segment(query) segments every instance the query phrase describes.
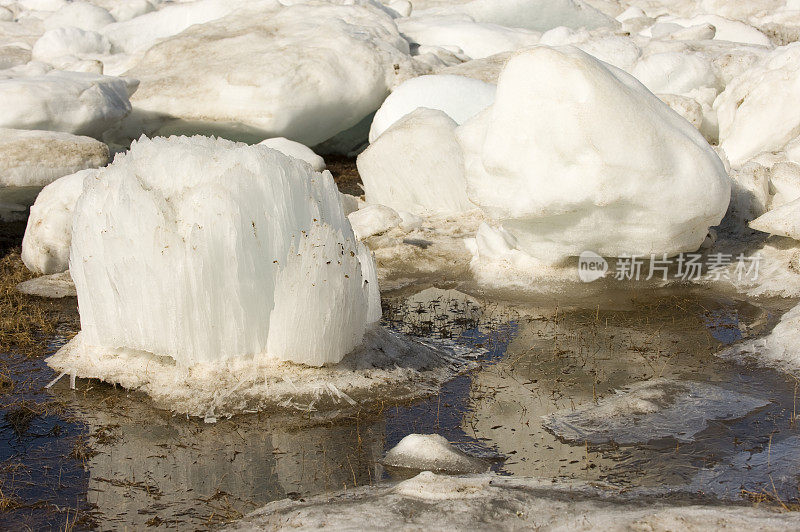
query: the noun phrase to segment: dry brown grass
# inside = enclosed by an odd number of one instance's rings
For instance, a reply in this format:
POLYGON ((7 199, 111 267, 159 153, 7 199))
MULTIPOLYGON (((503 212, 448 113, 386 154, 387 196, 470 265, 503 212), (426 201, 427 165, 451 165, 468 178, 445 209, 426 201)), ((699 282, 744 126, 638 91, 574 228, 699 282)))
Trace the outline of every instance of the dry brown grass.
POLYGON ((340 191, 340 192, 356 196, 362 196, 364 192, 361 186, 362 182, 356 167, 356 160, 353 158, 348 158, 343 156, 327 155, 325 158, 327 168, 331 173, 340 191))
MULTIPOLYGON (((74 307, 74 301, 58 301, 20 294, 15 287, 20 283, 35 277, 24 265, 20 257, 20 248, 13 248, 0 259, 0 352, 15 352, 30 356, 43 355, 46 343, 44 339, 53 335, 59 325, 66 320, 76 322, 76 313, 62 312, 70 306, 74 307)), ((0 374, 0 387, 4 384, 0 374)))

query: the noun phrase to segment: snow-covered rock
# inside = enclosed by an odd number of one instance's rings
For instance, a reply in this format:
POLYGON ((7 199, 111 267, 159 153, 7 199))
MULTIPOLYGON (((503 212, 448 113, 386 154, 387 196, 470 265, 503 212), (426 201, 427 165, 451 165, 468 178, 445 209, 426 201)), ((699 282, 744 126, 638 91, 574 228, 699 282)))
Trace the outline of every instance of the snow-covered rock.
POLYGON ((354 233, 358 239, 362 240, 371 236, 382 233, 399 225, 402 223, 402 219, 396 211, 386 206, 385 205, 368 205, 360 209, 349 214, 348 217, 354 233))
POLYGON ((312 147, 354 126, 380 106, 392 86, 417 73, 417 64, 409 54, 409 45, 400 35, 392 18, 381 10, 357 5, 301 4, 283 7, 272 2, 245 5, 217 21, 198 24, 153 46, 127 74, 142 81, 134 99, 135 106, 145 119, 144 131, 160 134, 173 133, 213 133, 239 140, 256 141, 280 135, 312 147), (203 57, 202 69, 197 66, 197 57, 203 57))
POLYGON ((360 343, 367 326, 380 318, 380 306, 373 260, 367 249, 357 242, 342 211, 334 181, 328 172, 316 173, 307 164, 262 146, 248 146, 206 137, 174 137, 149 140, 144 137, 93 178, 87 178, 74 215, 69 268, 77 289, 82 329, 76 342, 90 361, 94 353, 143 352, 173 359, 182 369, 199 364, 222 364, 235 359, 269 357, 317 366, 337 362, 360 343))
POLYGON ((420 107, 399 120, 373 142, 357 159, 358 170, 363 182, 367 202, 385 205, 399 211, 407 211, 415 213, 455 213, 476 208, 467 198, 462 151, 455 137, 456 122, 442 111, 420 107))
POLYGON ((461 124, 490 105, 494 101, 496 86, 479 80, 457 75, 426 75, 406 81, 391 92, 375 114, 369 133, 369 141, 373 142, 385 131, 404 116, 420 107, 442 111, 457 123, 461 124))
POLYGON ((100 169, 87 169, 59 178, 42 189, 31 208, 23 241, 21 257, 27 268, 35 273, 49 275, 66 271, 69 267, 69 253, 71 241, 72 221, 75 206, 82 191, 84 178, 88 176, 95 177, 100 169))
POLYGON ((383 463, 388 466, 427 471, 458 473, 481 473, 488 470, 488 464, 481 459, 468 455, 456 448, 445 438, 438 434, 411 434, 406 436, 386 454, 383 463))
POLYGON ((0 127, 23 129, 39 129, 99 137, 131 111, 130 96, 136 89, 138 82, 134 79, 105 76, 89 73, 52 70, 43 74, 6 76, 0 70, 0 127))
POLYGON ((763 151, 779 151, 800 133, 800 108, 794 104, 800 96, 800 44, 793 44, 776 50, 759 64, 746 70, 727 85, 714 104, 719 119, 720 143, 732 165, 737 166, 763 151))
POLYGON ((56 132, 0 129, 0 201, 5 209, 24 211, 26 207, 32 204, 41 189, 61 177, 88 168, 93 168, 105 165, 108 161, 109 155, 108 147, 95 139, 56 132))
POLYGON ((467 196, 515 238, 518 248, 545 263, 555 263, 590 249, 604 256, 666 254, 697 250, 705 239, 709 226, 719 223, 727 209, 731 187, 722 162, 700 133, 629 75, 572 47, 555 48, 537 47, 511 57, 500 77, 495 104, 455 130, 466 157, 467 196))
POLYGON ((260 144, 279 151, 285 155, 302 160, 310 164, 315 171, 319 172, 323 171, 326 167, 324 159, 315 153, 309 147, 282 137, 275 137, 263 141, 258 144, 260 144))

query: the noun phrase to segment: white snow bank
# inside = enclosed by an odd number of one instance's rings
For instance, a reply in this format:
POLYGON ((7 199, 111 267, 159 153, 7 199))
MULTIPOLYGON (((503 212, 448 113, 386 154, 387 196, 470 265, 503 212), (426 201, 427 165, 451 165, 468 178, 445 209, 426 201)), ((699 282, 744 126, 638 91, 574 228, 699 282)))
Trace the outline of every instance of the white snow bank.
POLYGON ((493 103, 496 89, 495 85, 466 77, 454 75, 426 75, 406 81, 392 91, 375 114, 370 130, 369 137, 370 143, 374 142, 382 133, 403 117, 420 107, 442 111, 458 124, 463 123, 493 103))
POLYGON ((88 352, 124 349, 172 358, 179 368, 233 359, 274 358, 313 365, 337 362, 360 343, 366 327, 380 318, 380 306, 372 256, 357 242, 340 205, 336 187, 329 172, 315 173, 307 164, 263 146, 248 146, 206 137, 174 137, 149 140, 143 137, 93 178, 87 178, 74 215, 69 269, 77 287, 81 319, 81 344, 88 352))
POLYGON ((707 383, 661 379, 654 379, 633 384, 613 395, 602 398, 595 404, 591 403, 556 412, 543 418, 543 425, 561 439, 579 442, 604 443, 612 441, 621 444, 645 443, 651 440, 670 437, 683 442, 693 441, 695 435, 707 427, 710 420, 741 418, 756 408, 765 406, 767 401, 724 389, 707 383))
POLYGON ((318 172, 323 171, 326 167, 324 159, 315 153, 309 147, 282 137, 275 137, 263 141, 258 144, 260 144, 279 151, 285 155, 304 161, 311 165, 314 170, 318 172))
POLYGON ((89 169, 59 178, 42 189, 31 208, 23 241, 21 257, 27 268, 37 274, 54 274, 66 271, 69 267, 69 256, 72 228, 72 220, 75 206, 82 191, 84 178, 96 176, 100 169, 89 169))
POLYGON ((406 436, 386 454, 383 463, 388 466, 410 469, 433 471, 443 471, 451 473, 478 473, 488 471, 488 464, 481 459, 468 455, 454 447, 446 438, 437 434, 411 434, 406 436))
POLYGON ((429 68, 420 66, 410 57, 408 43, 400 35, 392 18, 381 10, 356 5, 300 4, 284 7, 254 2, 218 20, 196 25, 151 47, 128 74, 142 81, 134 100, 137 111, 141 111, 144 131, 158 134, 181 133, 209 133, 255 142, 271 137, 282 136, 309 146, 314 146, 357 124, 380 106, 392 86, 429 68), (197 57, 203 57, 202 69, 197 66, 197 57))
POLYGON ((82 169, 102 166, 108 162, 109 152, 106 145, 94 139, 64 133, 44 131, 31 131, 0 128, 0 201, 6 208, 13 204, 23 209, 33 203, 42 187, 65 175, 70 174, 82 169))
POLYGON ((719 223, 727 209, 731 187, 722 162, 700 133, 629 75, 573 47, 554 48, 538 47, 514 55, 501 73, 495 103, 455 131, 464 152, 468 197, 515 238, 518 249, 546 263, 555 263, 589 249, 603 256, 673 254, 698 249, 705 239, 709 226, 719 223))
POLYGON ((105 131, 116 124, 131 111, 130 96, 136 89, 138 82, 134 79, 105 76, 88 73, 58 71, 54 70, 41 75, 25 76, 6 76, 0 70, 0 127, 24 129, 39 129, 99 137, 105 131))
POLYGON ((561 26, 572 28, 581 28, 594 29, 604 27, 616 27, 616 21, 593 8, 587 3, 580 0, 511 0, 500 2, 493 0, 474 0, 467 3, 435 8, 418 12, 412 12, 412 16, 420 16, 465 15, 478 22, 490 23, 512 28, 523 28, 535 31, 544 31, 561 26))
POLYGON ((778 48, 758 64, 746 70, 730 82, 714 103, 719 119, 720 143, 732 166, 739 166, 762 151, 780 151, 790 141, 800 134, 800 107, 794 104, 800 97, 800 44, 795 43, 785 47, 778 48))
POLYGON ((751 339, 734 345, 721 351, 718 355, 724 358, 740 361, 752 360, 763 366, 776 368, 797 375, 800 371, 800 305, 785 313, 769 334, 763 337, 751 339))
POLYGON ((411 43, 423 46, 435 46, 447 48, 456 47, 470 58, 474 59, 487 57, 499 53, 515 50, 537 44, 541 36, 539 32, 484 23, 478 23, 461 16, 444 16, 442 17, 414 17, 398 20, 397 24, 401 32, 411 43))
POLYGON ((648 498, 645 505, 631 490, 626 493, 602 484, 486 474, 456 477, 424 472, 411 479, 395 484, 369 486, 298 500, 286 499, 270 503, 229 526, 228 531, 261 530, 279 528, 306 530, 329 528, 344 530, 362 530, 367 522, 370 529, 398 530, 409 529, 409 516, 413 516, 413 527, 434 530, 459 530, 488 529, 497 530, 536 529, 577 531, 673 530, 704 531, 712 524, 717 529, 780 531, 800 526, 800 517, 794 512, 780 512, 751 506, 687 505, 685 498, 671 502, 669 497, 648 498))
POLYGON ((388 206, 398 211, 408 211, 414 213, 456 213, 476 208, 467 198, 464 171, 463 156, 455 135, 456 122, 443 112, 424 108, 418 108, 395 123, 372 143, 357 159, 357 167, 364 185, 366 201, 388 206))

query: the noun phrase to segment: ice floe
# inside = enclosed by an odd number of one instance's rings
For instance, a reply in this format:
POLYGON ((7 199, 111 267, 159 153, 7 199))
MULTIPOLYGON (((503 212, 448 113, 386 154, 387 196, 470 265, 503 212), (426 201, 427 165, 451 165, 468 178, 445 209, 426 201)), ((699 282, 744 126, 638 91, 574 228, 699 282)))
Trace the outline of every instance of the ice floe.
POLYGON ((582 405, 572 410, 563 410, 544 417, 543 425, 560 438, 571 441, 598 443, 614 442, 620 444, 645 443, 651 440, 670 437, 683 442, 692 441, 695 435, 706 428, 709 420, 732 419, 742 417, 755 409, 766 405, 767 401, 701 382, 656 379, 633 384, 615 394, 601 399, 595 404, 582 405))

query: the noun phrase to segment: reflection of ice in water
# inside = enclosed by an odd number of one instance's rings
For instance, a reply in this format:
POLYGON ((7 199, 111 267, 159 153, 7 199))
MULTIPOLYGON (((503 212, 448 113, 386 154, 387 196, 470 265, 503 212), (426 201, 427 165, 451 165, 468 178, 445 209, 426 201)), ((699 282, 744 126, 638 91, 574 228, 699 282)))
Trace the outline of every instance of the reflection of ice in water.
POLYGON ((602 443, 613 441, 621 444, 644 443, 657 438, 672 437, 681 442, 693 441, 694 435, 706 428, 709 420, 737 419, 755 409, 767 405, 766 401, 704 383, 663 379, 655 379, 633 384, 615 394, 599 400, 597 404, 589 403, 572 410, 561 410, 545 417, 544 426, 562 439, 581 442, 602 443))
POLYGON ((158 415, 141 418, 145 411, 133 406, 134 419, 121 424, 118 416, 92 415, 90 421, 95 435, 93 448, 98 452, 86 461, 90 474, 88 502, 97 508, 96 516, 101 528, 141 529, 154 523, 189 528, 205 527, 221 519, 226 520, 248 512, 269 501, 289 497, 305 496, 374 482, 382 473, 377 462, 382 454, 383 427, 379 424, 314 427, 293 432, 283 429, 276 430, 266 423, 246 418, 211 425, 158 415))
POLYGON ((710 469, 705 469, 698 472, 692 483, 692 490, 705 492, 723 498, 739 499, 746 492, 756 495, 765 494, 782 499, 787 493, 789 497, 798 497, 798 481, 800 477, 800 436, 794 435, 780 441, 770 441, 759 450, 746 450, 735 455, 710 469))

